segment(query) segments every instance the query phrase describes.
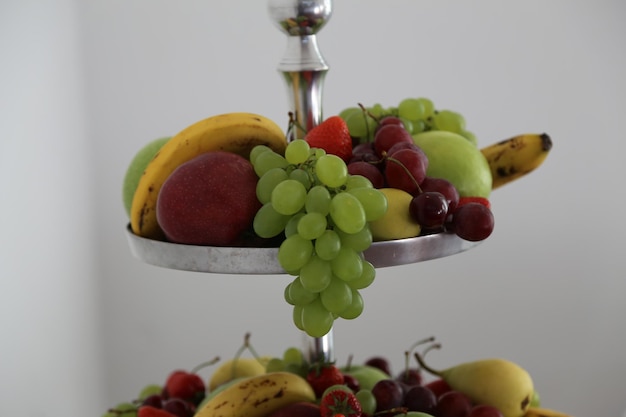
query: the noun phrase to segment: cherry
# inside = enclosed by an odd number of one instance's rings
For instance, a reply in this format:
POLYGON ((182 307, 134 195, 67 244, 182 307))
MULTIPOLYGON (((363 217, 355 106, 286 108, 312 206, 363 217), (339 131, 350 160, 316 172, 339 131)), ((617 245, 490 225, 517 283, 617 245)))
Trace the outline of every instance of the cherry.
POLYGON ((433 392, 428 388, 422 385, 414 385, 405 393, 404 402, 404 406, 410 411, 417 411, 430 414, 433 414, 437 403, 437 398, 433 392))
POLYGON ((376 400, 376 412, 395 409, 401 407, 403 402, 404 392, 400 382, 392 379, 384 379, 379 381, 372 387, 371 391, 376 400))
POLYGON ((196 405, 197 405, 205 398, 206 386, 203 380, 195 373, 182 370, 173 371, 168 377, 164 389, 167 393, 166 398, 176 398, 191 402, 196 405))
POLYGON ((490 236, 494 228, 494 217, 490 209, 481 203, 471 202, 460 206, 454 211, 451 222, 452 229, 460 238, 470 241, 480 241, 485 239, 490 236))
POLYGON ((391 367, 389 362, 386 358, 379 356, 374 356, 365 361, 364 364, 370 366, 374 367, 379 369, 385 373, 390 376, 392 375, 391 371, 391 367))
POLYGON ((472 405, 470 399, 463 393, 456 391, 449 391, 439 397, 436 405, 434 414, 440 417, 468 417, 472 405))
POLYGON ((411 215, 423 228, 430 229, 442 227, 444 224, 448 215, 448 203, 446 197, 441 193, 434 191, 429 191, 427 192, 423 192, 412 198, 409 205, 409 211, 411 215))

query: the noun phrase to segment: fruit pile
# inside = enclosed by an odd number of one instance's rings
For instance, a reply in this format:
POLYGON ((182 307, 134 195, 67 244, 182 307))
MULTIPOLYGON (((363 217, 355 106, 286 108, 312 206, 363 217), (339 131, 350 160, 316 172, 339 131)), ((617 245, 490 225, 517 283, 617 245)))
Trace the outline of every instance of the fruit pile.
POLYGON ((432 101, 421 98, 403 100, 398 107, 384 110, 380 106, 351 108, 324 120, 301 138, 287 142, 287 136, 277 124, 263 116, 247 113, 231 113, 209 117, 191 125, 172 137, 151 142, 138 152, 128 169, 124 182, 124 201, 133 233, 142 237, 188 245, 278 247, 278 262, 284 271, 295 277, 285 289, 284 298, 292 307, 294 325, 314 338, 328 334, 336 318, 355 319, 362 313, 364 305, 360 290, 367 288, 375 278, 375 267, 362 255, 374 242, 417 237, 437 233, 453 233, 467 241, 480 241, 489 237, 494 229, 494 219, 489 198, 491 191, 535 169, 545 158, 552 144, 548 135, 524 134, 479 149, 459 113, 434 109, 432 101))
POLYGON ((170 373, 163 384, 149 384, 142 389, 137 399, 119 404, 106 412, 102 417, 336 417, 534 417, 569 417, 564 413, 542 408, 530 374, 517 364, 508 360, 491 358, 462 363, 440 371, 434 369, 425 363, 425 354, 440 344, 431 344, 420 354, 413 350, 422 343, 433 342, 433 337, 414 344, 405 354, 405 369, 393 375, 389 361, 383 356, 373 356, 359 365, 308 361, 299 348, 289 347, 279 356, 258 356, 250 344, 247 334, 245 343, 232 359, 219 362, 219 358, 201 365, 191 371, 177 370, 170 373), (205 383, 198 373, 203 368, 218 363, 217 367, 205 383), (253 354, 249 357, 242 356, 246 348, 253 354), (416 358, 416 366, 411 365, 411 358, 416 358), (433 374, 428 380, 426 373, 433 374))

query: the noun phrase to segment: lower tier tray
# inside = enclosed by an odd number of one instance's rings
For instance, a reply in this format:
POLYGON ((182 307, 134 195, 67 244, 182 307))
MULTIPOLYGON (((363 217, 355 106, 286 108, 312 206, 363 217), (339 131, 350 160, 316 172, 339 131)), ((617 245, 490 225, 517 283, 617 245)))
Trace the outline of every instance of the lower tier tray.
MULTIPOLYGON (((201 246, 178 244, 144 238, 134 234, 128 224, 126 231, 128 242, 133 256, 143 262, 155 266, 178 270, 230 274, 283 274, 286 273, 277 261, 278 247, 229 247, 201 246)), ((410 264, 453 255, 471 249, 481 242, 472 242, 464 240, 452 233, 439 233, 430 235, 404 239, 376 242, 364 253, 366 259, 377 268, 410 264)))

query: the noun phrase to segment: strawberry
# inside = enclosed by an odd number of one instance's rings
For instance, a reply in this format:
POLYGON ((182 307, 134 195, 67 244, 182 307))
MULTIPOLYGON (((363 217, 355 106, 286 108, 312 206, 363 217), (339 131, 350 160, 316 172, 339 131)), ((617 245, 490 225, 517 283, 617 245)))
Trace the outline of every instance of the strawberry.
POLYGON ((457 206, 458 207, 471 202, 474 202, 482 204, 486 207, 490 209, 491 205, 490 201, 486 198, 482 197, 472 197, 466 196, 464 197, 460 197, 457 206))
POLYGON ((312 129, 306 134, 304 139, 311 147, 320 148, 326 151, 326 153, 338 156, 347 162, 352 156, 352 139, 348 128, 344 120, 338 116, 332 116, 322 122, 317 126, 312 129))
POLYGON ((137 417, 176 417, 175 415, 169 412, 162 409, 159 409, 155 407, 145 405, 147 406, 142 406, 138 409, 137 413, 137 417))
POLYGON ((354 394, 345 390, 337 389, 329 392, 321 399, 320 406, 320 417, 335 417, 339 416, 348 417, 362 417, 362 410, 361 405, 354 394))
POLYGON ((329 364, 324 364, 320 365, 315 365, 308 373, 306 377, 307 380, 312 387, 315 393, 317 398, 320 398, 326 389, 333 385, 340 385, 344 384, 344 375, 335 365, 329 364))

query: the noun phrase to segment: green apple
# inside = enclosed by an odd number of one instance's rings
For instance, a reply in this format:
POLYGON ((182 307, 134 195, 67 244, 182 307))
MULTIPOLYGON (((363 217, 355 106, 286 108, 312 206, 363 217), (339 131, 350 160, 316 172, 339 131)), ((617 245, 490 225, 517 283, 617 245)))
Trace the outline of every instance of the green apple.
POLYGON ((129 217, 132 204, 133 197, 139 182, 140 177, 147 166, 161 148, 171 137, 164 137, 150 141, 137 152, 131 161, 127 169, 123 182, 123 189, 122 194, 124 207, 129 217))
POLYGON ((457 189, 461 197, 481 197, 488 198, 492 189, 492 180, 491 171, 487 161, 480 149, 461 135, 451 132, 435 130, 413 135, 414 142, 423 150, 428 158, 428 167, 426 173, 429 177, 443 178, 451 182, 457 189))
POLYGON ((342 368, 341 371, 345 374, 351 375, 353 377, 358 381, 361 389, 371 390, 378 381, 391 378, 390 376, 381 370, 375 367, 367 365, 352 365, 348 368, 342 368))

